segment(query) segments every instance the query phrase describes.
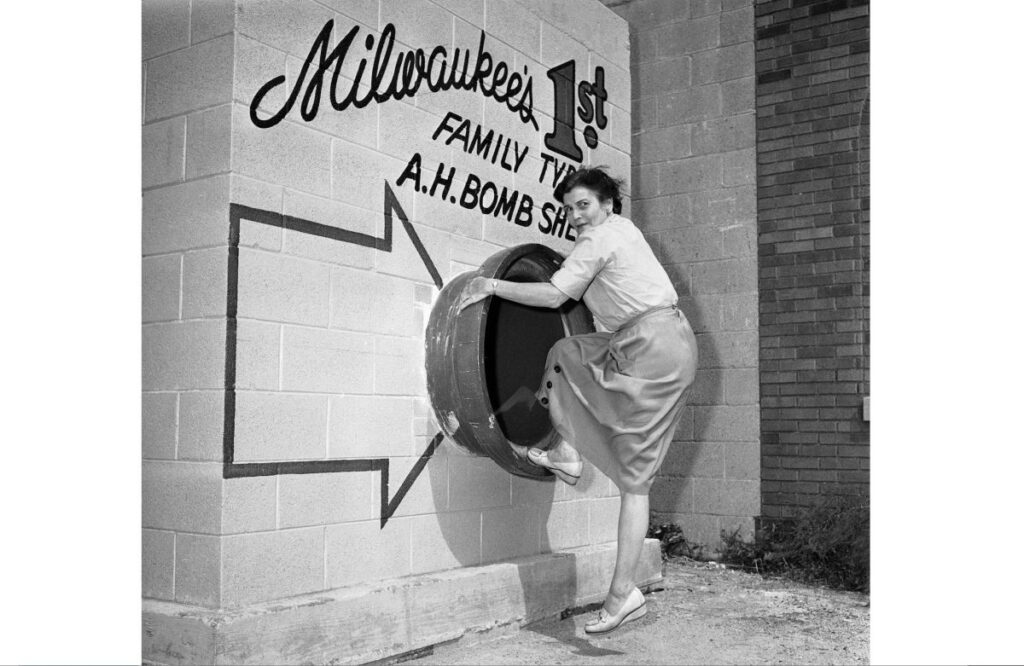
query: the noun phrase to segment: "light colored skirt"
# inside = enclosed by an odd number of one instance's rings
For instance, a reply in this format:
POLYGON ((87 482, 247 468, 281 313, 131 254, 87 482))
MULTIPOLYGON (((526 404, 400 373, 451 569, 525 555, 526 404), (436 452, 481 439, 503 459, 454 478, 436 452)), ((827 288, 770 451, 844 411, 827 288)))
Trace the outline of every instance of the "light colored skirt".
POLYGON ((549 411, 550 418, 560 436, 615 482, 621 491, 648 495, 655 475, 661 466, 682 413, 686 391, 694 380, 697 363, 696 339, 686 317, 676 308, 656 310, 638 318, 614 333, 600 332, 571 336, 559 340, 549 352, 538 398, 549 411))

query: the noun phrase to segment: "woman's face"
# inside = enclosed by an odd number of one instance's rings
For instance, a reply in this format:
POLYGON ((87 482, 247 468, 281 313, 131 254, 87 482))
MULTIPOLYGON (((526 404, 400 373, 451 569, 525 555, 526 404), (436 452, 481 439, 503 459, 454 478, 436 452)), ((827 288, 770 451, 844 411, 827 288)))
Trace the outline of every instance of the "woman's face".
POLYGON ((568 220, 574 229, 579 229, 587 225, 595 225, 603 223, 611 213, 612 207, 612 200, 601 202, 596 192, 580 184, 567 192, 563 197, 563 203, 566 207, 568 220))

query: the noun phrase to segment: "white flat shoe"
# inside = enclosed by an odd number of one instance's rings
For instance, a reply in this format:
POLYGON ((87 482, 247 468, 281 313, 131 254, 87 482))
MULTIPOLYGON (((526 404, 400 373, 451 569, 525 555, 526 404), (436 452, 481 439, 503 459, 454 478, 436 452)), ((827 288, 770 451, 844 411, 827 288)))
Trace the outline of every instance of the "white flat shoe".
POLYGON ((645 598, 638 588, 634 588, 618 613, 613 616, 602 608, 599 612, 598 618, 587 623, 584 628, 586 634, 601 634, 610 632, 626 623, 643 617, 647 611, 645 598))
POLYGON ((581 476, 583 464, 582 460, 574 462, 555 462, 549 459, 547 451, 531 447, 528 449, 527 454, 529 461, 536 465, 550 470, 558 478, 569 485, 575 486, 581 476))

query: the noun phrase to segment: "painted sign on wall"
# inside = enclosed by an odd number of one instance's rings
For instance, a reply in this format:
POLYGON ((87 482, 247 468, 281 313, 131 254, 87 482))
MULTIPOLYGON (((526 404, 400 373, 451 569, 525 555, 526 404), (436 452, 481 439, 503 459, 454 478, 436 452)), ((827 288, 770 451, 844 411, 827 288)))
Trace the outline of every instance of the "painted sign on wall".
MULTIPOLYGON (((355 73, 350 81, 340 77, 343 67, 353 65, 349 53, 359 36, 360 26, 354 26, 328 51, 335 20, 328 20, 318 34, 284 102, 269 116, 260 115, 261 102, 287 82, 283 74, 268 80, 251 99, 249 118, 254 125, 268 130, 284 119, 298 103, 298 114, 308 123, 320 113, 325 98, 335 112, 412 97, 422 89, 432 92, 459 90, 476 92, 503 104, 507 111, 537 132, 542 130, 534 109, 534 78, 525 64, 521 73, 489 52, 482 29, 476 51, 455 47, 450 55, 443 45, 395 51, 396 27, 388 22, 378 39, 369 32, 362 41, 366 53, 355 58, 355 73)), ((577 141, 576 121, 582 122, 584 142, 592 149, 599 145, 599 131, 607 127, 605 72, 601 66, 595 67, 593 78, 577 80, 576 61, 570 60, 549 69, 545 74, 554 90, 551 126, 544 136, 538 182, 553 189, 561 179, 573 172, 584 155, 577 141)), ((549 200, 540 205, 540 217, 535 220, 535 202, 530 195, 472 173, 464 174, 461 192, 451 188, 457 177, 455 166, 440 165, 429 182, 424 176, 422 154, 413 153, 395 182, 397 187, 411 188, 469 210, 476 210, 524 227, 535 227, 542 234, 574 240, 571 228, 566 223, 564 209, 549 200)), ((449 110, 428 139, 454 147, 513 174, 519 173, 531 147, 449 110)))

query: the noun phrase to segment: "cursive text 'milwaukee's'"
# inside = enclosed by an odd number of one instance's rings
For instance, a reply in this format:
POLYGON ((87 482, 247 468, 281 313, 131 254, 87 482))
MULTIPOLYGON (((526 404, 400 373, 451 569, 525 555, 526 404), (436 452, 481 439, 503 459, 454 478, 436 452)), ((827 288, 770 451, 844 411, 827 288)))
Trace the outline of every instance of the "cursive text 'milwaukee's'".
POLYGON ((351 105, 359 109, 374 101, 381 103, 414 95, 423 83, 432 92, 454 89, 477 91, 504 104, 524 122, 538 129, 538 124, 533 114, 532 77, 512 71, 505 62, 495 60, 485 48, 485 33, 481 33, 474 64, 470 65, 470 49, 455 48, 450 61, 444 46, 436 46, 427 54, 423 48, 406 51, 399 51, 392 62, 396 30, 394 24, 388 23, 377 41, 370 71, 366 73, 369 52, 374 49, 375 35, 367 34, 364 41, 368 56, 360 58, 351 82, 345 81, 346 90, 339 90, 339 76, 350 48, 359 33, 359 26, 352 27, 329 54, 327 50, 334 24, 333 19, 327 21, 315 40, 294 84, 282 106, 268 118, 259 117, 257 110, 266 96, 286 81, 286 76, 280 75, 266 82, 255 94, 250 105, 250 119, 259 128, 269 128, 281 121, 293 107, 304 87, 300 110, 301 117, 306 121, 313 121, 319 109, 325 78, 333 65, 328 91, 331 106, 339 112, 351 105), (364 75, 368 75, 365 90, 359 91, 364 75))

